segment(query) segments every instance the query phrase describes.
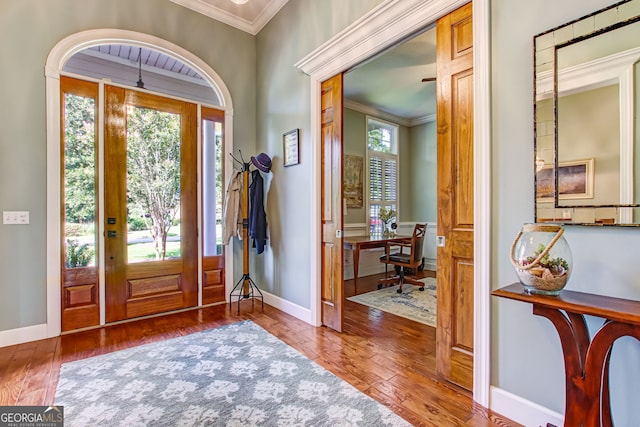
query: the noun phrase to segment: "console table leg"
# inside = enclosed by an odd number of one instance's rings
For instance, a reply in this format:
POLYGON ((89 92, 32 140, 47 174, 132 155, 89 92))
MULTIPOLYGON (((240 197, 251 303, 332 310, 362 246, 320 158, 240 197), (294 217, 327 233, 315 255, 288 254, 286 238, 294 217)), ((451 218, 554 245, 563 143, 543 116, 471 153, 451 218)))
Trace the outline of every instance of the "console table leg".
POLYGON ((615 341, 622 336, 630 336, 640 340, 640 326, 632 324, 622 323, 614 321, 606 321, 594 335, 587 357, 585 368, 586 376, 586 383, 588 396, 593 398, 594 404, 588 410, 586 415, 588 420, 594 419, 597 423, 588 425, 609 427, 613 426, 612 418, 610 408, 609 379, 609 365, 612 347, 615 341))
POLYGON ((602 417, 602 427, 613 427, 613 423, 611 413, 610 405, 609 382, 609 364, 611 352, 610 350, 607 355, 602 375, 601 411, 602 417))
POLYGON ((547 318, 553 323, 559 335, 563 352, 565 369, 566 400, 565 405, 565 426, 578 426, 582 425, 580 420, 584 417, 584 409, 589 403, 585 394, 583 372, 584 374, 584 363, 589 345, 589 337, 584 316, 576 314, 567 317, 559 310, 540 306, 533 304, 533 314, 547 318))
POLYGON ((569 313, 565 316, 559 309, 544 307, 533 304, 533 314, 545 317, 553 323, 559 335, 564 356, 566 393, 565 426, 570 427, 576 426, 591 427, 613 427, 610 405, 609 380, 609 365, 612 346, 617 339, 623 336, 632 336, 640 341, 640 326, 612 321, 606 321, 590 340, 584 316, 576 313, 569 313))

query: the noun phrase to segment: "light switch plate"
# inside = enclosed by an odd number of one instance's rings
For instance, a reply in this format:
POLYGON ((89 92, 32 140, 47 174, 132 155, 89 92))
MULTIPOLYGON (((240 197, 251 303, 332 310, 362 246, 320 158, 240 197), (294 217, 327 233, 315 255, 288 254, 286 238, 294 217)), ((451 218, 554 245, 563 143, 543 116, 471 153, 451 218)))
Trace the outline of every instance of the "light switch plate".
POLYGON ((3 211, 3 223, 8 225, 13 224, 24 225, 29 224, 29 211, 3 211))

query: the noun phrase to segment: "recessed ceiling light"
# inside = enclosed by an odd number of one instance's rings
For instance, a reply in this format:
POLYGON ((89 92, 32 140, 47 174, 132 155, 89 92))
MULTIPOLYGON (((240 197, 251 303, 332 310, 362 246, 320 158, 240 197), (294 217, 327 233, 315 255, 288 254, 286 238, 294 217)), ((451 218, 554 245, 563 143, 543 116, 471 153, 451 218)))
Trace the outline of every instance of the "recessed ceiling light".
POLYGON ((248 2, 248 0, 231 0, 233 3, 238 4, 244 4, 248 2))

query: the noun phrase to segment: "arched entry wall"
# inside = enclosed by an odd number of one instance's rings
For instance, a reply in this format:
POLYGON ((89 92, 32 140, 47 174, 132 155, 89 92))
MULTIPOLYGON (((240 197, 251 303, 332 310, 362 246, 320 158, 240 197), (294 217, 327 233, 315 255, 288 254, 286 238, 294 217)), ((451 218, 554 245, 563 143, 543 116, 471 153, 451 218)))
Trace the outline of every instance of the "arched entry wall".
MULTIPOLYGON (((225 171, 232 171, 231 154, 233 143, 233 110, 230 92, 221 78, 212 68, 199 58, 185 49, 161 38, 138 32, 116 29, 96 29, 81 32, 71 35, 58 42, 49 53, 45 67, 46 89, 46 130, 47 152, 47 198, 46 205, 47 211, 46 256, 47 311, 46 337, 59 336, 61 329, 60 256, 61 258, 60 198, 60 76, 65 64, 73 55, 82 50, 93 46, 105 44, 126 44, 154 49, 182 61, 201 75, 211 86, 220 102, 218 108, 225 111, 224 123, 225 127, 225 171)), ((229 272, 233 271, 232 257, 228 255, 225 259, 225 270, 229 272)), ((225 278, 226 295, 232 286, 232 279, 228 274, 225 278)), ((234 248, 229 247, 231 254, 234 248)), ((103 312, 100 319, 104 319, 103 312)), ((225 175, 224 182, 228 181, 225 175)))

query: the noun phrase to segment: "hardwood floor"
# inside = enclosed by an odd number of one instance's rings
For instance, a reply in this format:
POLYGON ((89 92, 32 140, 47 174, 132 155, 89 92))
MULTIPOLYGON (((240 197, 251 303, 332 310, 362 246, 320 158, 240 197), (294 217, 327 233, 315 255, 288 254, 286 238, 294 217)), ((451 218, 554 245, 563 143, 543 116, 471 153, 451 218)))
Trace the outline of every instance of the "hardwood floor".
MULTIPOLYGON (((343 334, 339 334, 325 327, 316 328, 265 304, 264 312, 257 301, 253 307, 250 301, 242 301, 239 316, 235 302, 231 309, 227 304, 115 325, 44 340, 0 348, 0 405, 47 405, 53 403, 61 364, 147 343, 183 335, 247 319, 251 320, 330 371, 385 405, 416 426, 515 426, 519 425, 474 403, 468 393, 451 385, 439 381, 435 374, 435 329, 431 327, 360 305, 347 300, 345 304, 345 326, 343 334)), ((361 291, 376 289, 377 277, 359 278, 358 287, 361 291)), ((345 281, 345 296, 353 295, 353 281, 345 281)))

